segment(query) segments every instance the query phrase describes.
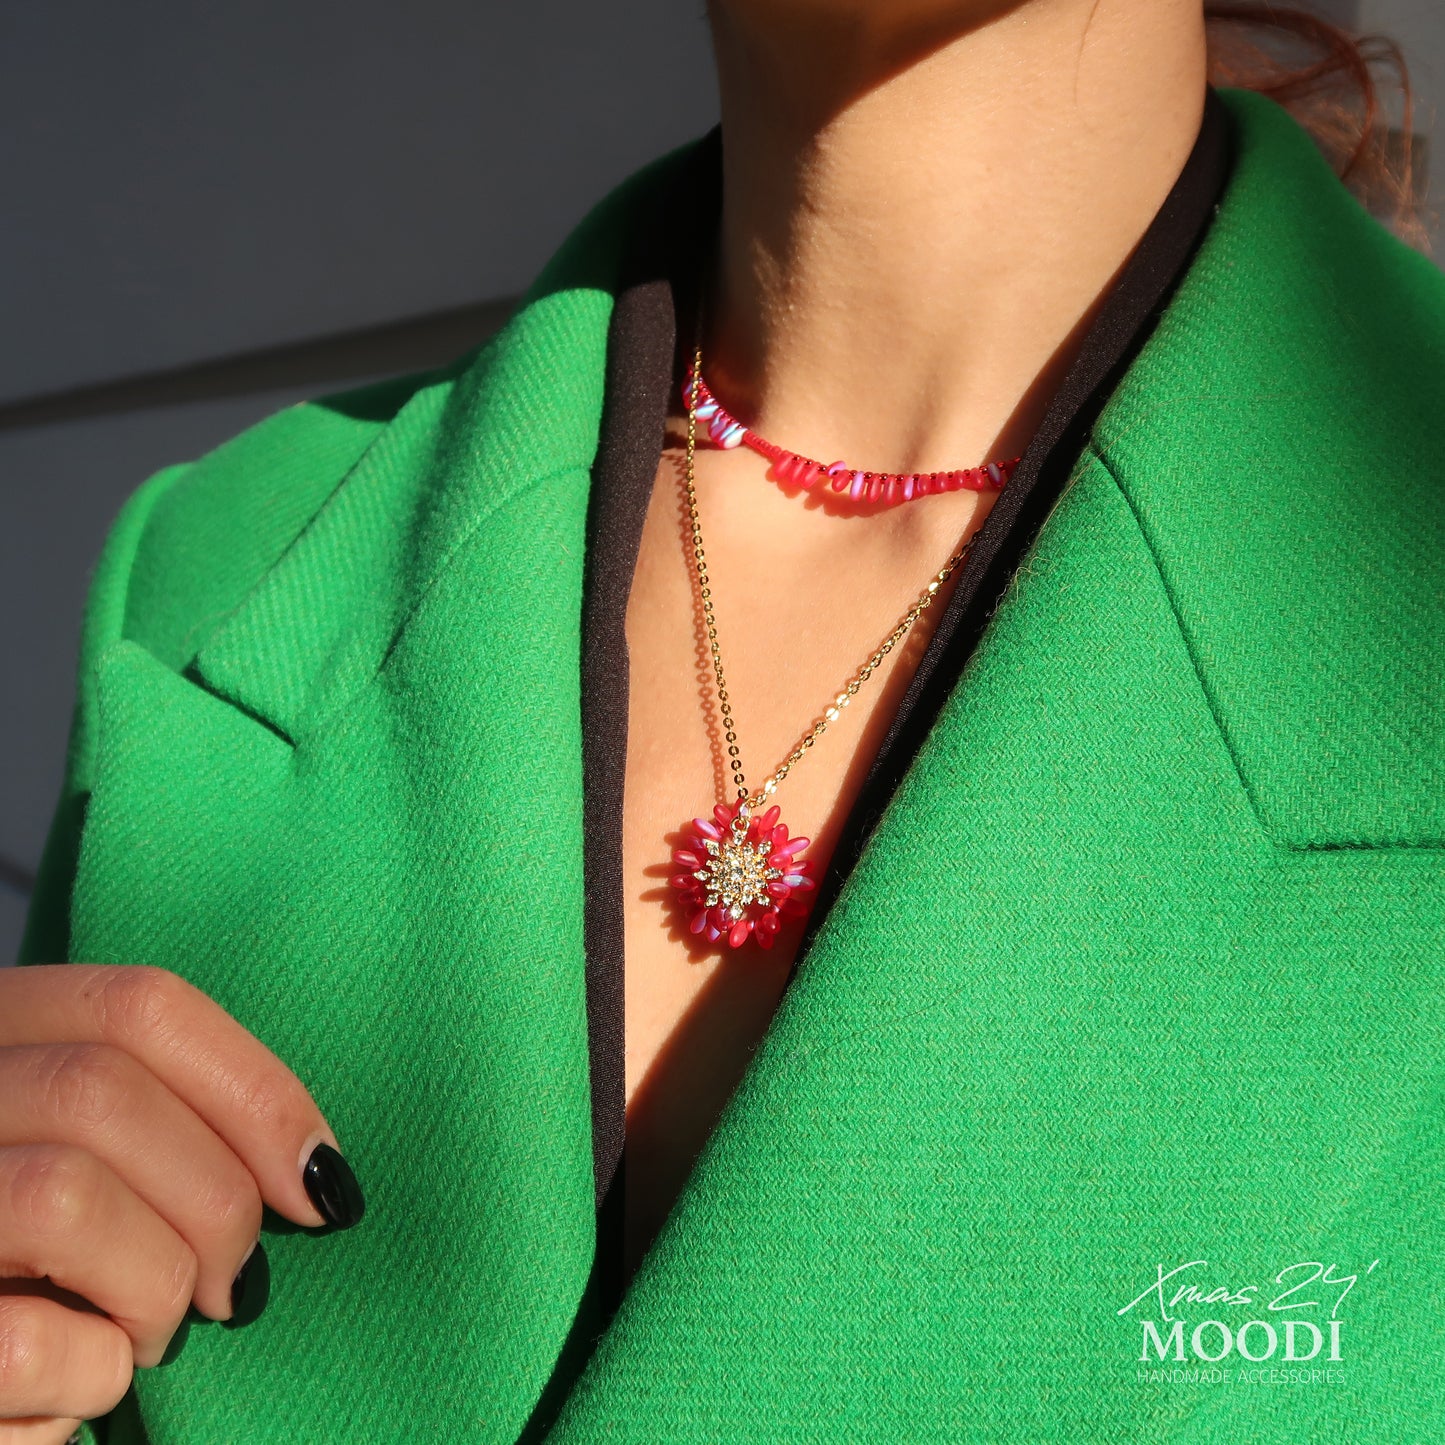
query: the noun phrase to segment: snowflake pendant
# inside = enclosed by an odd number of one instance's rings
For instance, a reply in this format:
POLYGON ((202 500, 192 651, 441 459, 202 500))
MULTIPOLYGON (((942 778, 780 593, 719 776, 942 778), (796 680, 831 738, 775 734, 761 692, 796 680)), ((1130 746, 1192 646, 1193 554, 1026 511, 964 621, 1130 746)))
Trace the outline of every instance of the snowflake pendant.
POLYGON ((713 941, 723 937, 735 949, 752 937, 763 948, 771 947, 781 925, 781 916, 806 914, 812 901, 806 896, 815 888, 808 861, 799 857, 810 841, 805 837, 789 837, 776 805, 761 815, 754 815, 745 801, 716 805, 712 819, 694 818, 688 826, 685 844, 672 853, 673 864, 684 870, 670 879, 688 915, 690 931, 713 941))

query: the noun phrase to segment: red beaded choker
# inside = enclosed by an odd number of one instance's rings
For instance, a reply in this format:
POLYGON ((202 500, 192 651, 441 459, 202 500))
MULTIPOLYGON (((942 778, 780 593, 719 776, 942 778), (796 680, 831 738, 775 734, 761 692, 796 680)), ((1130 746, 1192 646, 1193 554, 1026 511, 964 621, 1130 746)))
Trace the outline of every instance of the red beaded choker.
POLYGON ((958 471, 911 474, 882 473, 853 469, 841 460, 826 465, 789 451, 761 437, 728 414, 711 394, 697 366, 692 364, 683 385, 683 408, 690 408, 696 400, 696 418, 707 421, 710 440, 723 449, 745 444, 773 462, 769 475, 780 482, 808 489, 829 478, 834 492, 847 492, 850 499, 872 503, 896 504, 934 493, 964 489, 980 491, 1003 488, 1021 457, 958 471))

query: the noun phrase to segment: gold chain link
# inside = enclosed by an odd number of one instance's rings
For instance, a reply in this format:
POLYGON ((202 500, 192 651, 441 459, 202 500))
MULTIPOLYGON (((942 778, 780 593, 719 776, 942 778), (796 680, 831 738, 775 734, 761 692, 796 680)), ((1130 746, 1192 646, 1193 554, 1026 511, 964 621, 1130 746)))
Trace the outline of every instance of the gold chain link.
MULTIPOLYGON (((861 687, 932 602, 940 588, 970 550, 977 530, 955 551, 889 635, 855 673, 812 728, 801 739, 783 763, 771 774, 755 795, 749 795, 744 777, 733 717, 723 671, 696 498, 694 464, 697 394, 695 386, 689 392, 686 462, 686 486, 694 556, 704 611, 706 628, 724 726, 729 762, 739 799, 745 799, 753 810, 775 791, 793 765, 802 758, 861 687)), ((693 377, 701 374, 701 344, 695 348, 693 377)))

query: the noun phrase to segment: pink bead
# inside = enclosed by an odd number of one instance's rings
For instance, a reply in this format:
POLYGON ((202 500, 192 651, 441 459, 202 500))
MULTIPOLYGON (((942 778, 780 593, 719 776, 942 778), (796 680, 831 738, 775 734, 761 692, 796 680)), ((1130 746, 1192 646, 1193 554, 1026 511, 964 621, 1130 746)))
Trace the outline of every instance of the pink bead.
POLYGON ((900 499, 901 491, 901 478, 896 475, 890 475, 888 479, 884 499, 887 504, 894 504, 900 499))
POLYGON ((854 471, 849 487, 849 496, 853 499, 859 499, 864 493, 866 486, 865 474, 861 471, 854 471))
POLYGON ((790 859, 796 854, 808 846, 809 838, 799 836, 791 839, 787 842, 774 850, 775 854, 779 855, 786 859, 790 859))
POLYGON ((681 867, 689 869, 700 869, 703 865, 703 860, 697 854, 685 849, 678 849, 673 852, 672 861, 681 867))
POLYGON ((902 482, 902 495, 904 500, 911 500, 914 496, 917 483, 916 475, 910 474, 903 477, 902 482))
POLYGON ((703 836, 716 840, 720 840, 722 835, 720 829, 715 823, 703 818, 694 818, 692 822, 695 829, 703 836))

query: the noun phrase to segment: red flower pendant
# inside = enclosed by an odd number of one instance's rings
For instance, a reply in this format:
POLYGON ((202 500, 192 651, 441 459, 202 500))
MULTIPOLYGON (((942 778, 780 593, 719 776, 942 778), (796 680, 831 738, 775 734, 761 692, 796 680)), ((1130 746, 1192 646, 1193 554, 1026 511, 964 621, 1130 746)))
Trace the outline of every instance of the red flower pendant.
POLYGON ((781 915, 807 914, 811 901, 806 895, 816 887, 808 861, 797 857, 810 843, 807 837, 789 837, 776 805, 761 815, 753 815, 746 801, 715 805, 712 819, 691 819, 684 846, 673 851, 673 863, 683 870, 670 879, 688 915, 690 931, 713 941, 725 936, 731 947, 740 947, 751 936, 762 948, 770 948, 781 926, 781 915))

